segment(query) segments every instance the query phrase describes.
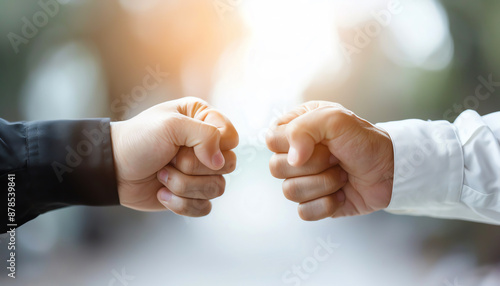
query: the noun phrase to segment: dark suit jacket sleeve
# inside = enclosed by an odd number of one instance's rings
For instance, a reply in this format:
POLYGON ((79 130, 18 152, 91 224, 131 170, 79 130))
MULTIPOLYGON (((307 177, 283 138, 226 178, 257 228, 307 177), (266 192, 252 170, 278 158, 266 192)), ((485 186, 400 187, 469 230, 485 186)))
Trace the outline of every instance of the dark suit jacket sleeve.
POLYGON ((98 206, 119 204, 110 133, 110 124, 109 119, 102 119, 28 122, 12 123, 0 119, 0 193, 3 199, 0 203, 0 209, 4 218, 0 222, 0 234, 10 230, 9 224, 21 225, 48 211, 72 205, 81 205, 98 206), (8 203, 15 200, 15 205, 9 211, 15 210, 14 222, 10 220, 8 203), (15 185, 13 189, 9 189, 9 184, 12 180, 15 185))

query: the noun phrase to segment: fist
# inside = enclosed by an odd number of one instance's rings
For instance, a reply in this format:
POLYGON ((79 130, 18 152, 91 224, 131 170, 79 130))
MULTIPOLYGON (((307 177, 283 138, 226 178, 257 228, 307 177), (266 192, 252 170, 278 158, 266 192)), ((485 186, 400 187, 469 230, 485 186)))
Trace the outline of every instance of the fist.
POLYGON ((207 103, 195 98, 183 98, 157 105, 126 121, 111 123, 111 134, 120 202, 123 206, 142 211, 156 211, 168 209, 178 214, 195 217, 207 215, 211 210, 210 200, 220 196, 224 193, 225 181, 222 175, 232 172, 236 166, 236 157, 232 149, 238 145, 238 134, 229 120, 219 112, 210 107, 207 103))
POLYGON ((356 115, 339 104, 321 101, 312 101, 304 104, 281 117, 270 129, 266 138, 267 147, 274 153, 270 161, 270 171, 274 177, 283 179, 283 193, 287 199, 299 203, 298 212, 303 220, 317 220, 329 217, 337 217, 367 214, 385 208, 389 205, 392 193, 392 181, 394 170, 394 162, 392 142, 387 132, 356 115))

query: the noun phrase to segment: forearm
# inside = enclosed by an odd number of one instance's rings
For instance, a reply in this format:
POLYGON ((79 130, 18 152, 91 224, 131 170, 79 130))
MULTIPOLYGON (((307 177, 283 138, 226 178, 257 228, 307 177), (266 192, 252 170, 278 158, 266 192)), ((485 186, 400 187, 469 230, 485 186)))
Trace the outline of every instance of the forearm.
MULTIPOLYGON (((10 123, 0 120, 0 137, 2 146, 0 150, 0 174, 5 187, 2 187, 5 199, 5 214, 7 219, 8 174, 15 174, 15 223, 19 226, 47 211, 71 205, 109 205, 118 204, 118 199, 108 119, 94 119, 92 120, 27 122, 23 123, 10 123)), ((0 228, 1 233, 6 231, 6 224, 2 224, 0 228)))

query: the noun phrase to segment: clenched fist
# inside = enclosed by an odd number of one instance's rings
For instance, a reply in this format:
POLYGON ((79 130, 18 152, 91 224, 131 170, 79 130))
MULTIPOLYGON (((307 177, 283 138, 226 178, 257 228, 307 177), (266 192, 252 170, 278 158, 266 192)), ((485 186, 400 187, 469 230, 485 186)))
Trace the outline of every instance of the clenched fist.
POLYGON ((388 207, 392 192, 392 181, 394 170, 394 159, 392 142, 387 132, 359 117, 339 104, 321 101, 313 101, 304 104, 281 117, 269 131, 266 138, 268 147, 274 154, 270 162, 270 168, 272 175, 283 180, 283 191, 286 198, 299 204, 298 211, 301 218, 305 220, 317 220, 325 218, 367 214, 388 207))
POLYGON ((219 112, 213 109, 205 102, 195 98, 184 98, 157 105, 126 121, 111 123, 111 134, 117 177, 119 198, 122 205, 133 209, 145 211, 155 211, 169 209, 177 214, 196 217, 207 215, 211 209, 210 199, 221 196, 225 188, 225 181, 222 175, 232 172, 236 166, 236 155, 230 150, 238 146, 238 134, 229 120, 219 112))

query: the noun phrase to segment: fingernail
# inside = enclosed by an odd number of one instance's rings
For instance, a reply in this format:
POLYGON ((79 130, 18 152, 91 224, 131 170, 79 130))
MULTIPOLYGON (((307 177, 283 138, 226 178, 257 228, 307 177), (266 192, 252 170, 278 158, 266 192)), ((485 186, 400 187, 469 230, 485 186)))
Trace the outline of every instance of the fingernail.
POLYGON ((160 180, 161 180, 166 183, 168 180, 168 171, 163 169, 163 170, 160 171, 159 176, 160 180))
POLYGON ((344 191, 342 190, 340 190, 336 192, 336 196, 338 201, 342 203, 343 202, 344 202, 346 198, 345 195, 344 191))
POLYGON ((298 160, 298 153, 296 149, 294 147, 290 146, 287 159, 288 159, 288 163, 291 165, 294 165, 298 160))
POLYGON ((166 190, 162 190, 160 193, 160 199, 161 201, 170 202, 172 197, 172 193, 166 190))
POLYGON ((216 167, 220 167, 224 166, 225 161, 224 156, 223 156, 221 151, 219 150, 214 156, 213 154, 212 160, 212 164, 216 167))

